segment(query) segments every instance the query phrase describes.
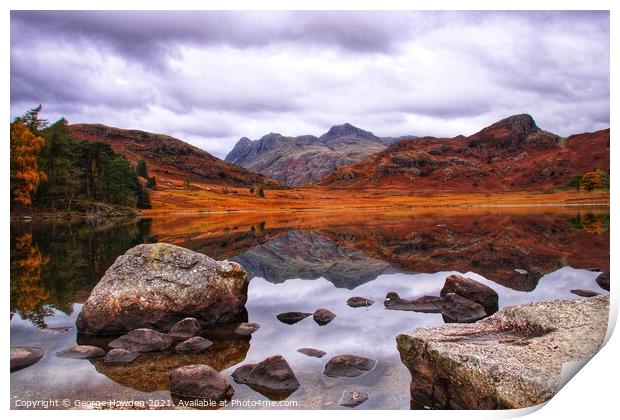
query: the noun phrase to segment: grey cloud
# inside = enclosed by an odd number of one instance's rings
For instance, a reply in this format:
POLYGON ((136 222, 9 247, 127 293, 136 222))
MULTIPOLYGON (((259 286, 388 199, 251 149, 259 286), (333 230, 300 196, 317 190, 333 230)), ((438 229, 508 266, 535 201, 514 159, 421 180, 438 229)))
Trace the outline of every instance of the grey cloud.
POLYGON ((24 11, 11 13, 11 112, 13 117, 42 102, 47 118, 67 117, 70 122, 95 122, 175 135, 223 157, 241 136, 256 138, 272 131, 293 135, 324 133, 331 125, 350 122, 381 135, 396 136, 406 134, 447 136, 477 132, 483 125, 512 114, 530 112, 542 128, 565 135, 609 126, 609 12, 119 12, 49 12, 24 11))

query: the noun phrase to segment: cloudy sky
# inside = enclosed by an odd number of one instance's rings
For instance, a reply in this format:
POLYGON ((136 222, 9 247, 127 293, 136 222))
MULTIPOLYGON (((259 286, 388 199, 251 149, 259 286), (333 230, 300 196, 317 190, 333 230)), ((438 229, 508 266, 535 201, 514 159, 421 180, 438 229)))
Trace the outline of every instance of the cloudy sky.
POLYGON ((609 127, 609 13, 603 12, 224 12, 11 12, 11 119, 41 102, 49 120, 65 116, 70 123, 89 122, 170 134, 223 158, 241 136, 257 139, 269 131, 287 135, 322 134, 333 125, 348 122, 382 136, 415 135, 450 136, 473 133, 499 119, 517 113, 531 113, 540 127, 563 135, 609 127))

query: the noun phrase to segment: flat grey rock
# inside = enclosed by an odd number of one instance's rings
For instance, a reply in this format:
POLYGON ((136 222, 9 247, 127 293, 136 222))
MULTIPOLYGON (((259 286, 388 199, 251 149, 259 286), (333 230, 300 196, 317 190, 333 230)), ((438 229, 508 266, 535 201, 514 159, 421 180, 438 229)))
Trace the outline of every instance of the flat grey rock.
POLYGON ((102 348, 94 346, 88 345, 79 345, 57 352, 56 355, 57 357, 77 359, 88 359, 100 357, 104 356, 106 353, 102 348))
POLYGON ((286 324, 292 325, 312 315, 311 313, 299 312, 287 312, 285 313, 281 313, 276 316, 278 320, 286 324))
POLYGON ((112 348, 119 348, 139 353, 146 352, 151 352, 164 351, 173 345, 175 340, 172 336, 150 329, 143 328, 134 330, 112 341, 108 345, 112 348))
POLYGON ((32 365, 38 362, 44 355, 44 353, 42 349, 35 347, 11 347, 10 352, 10 370, 13 371, 19 370, 32 365))
POLYGON ((135 360, 139 355, 137 352, 127 350, 118 348, 119 349, 112 349, 106 354, 104 358, 104 362, 110 364, 120 364, 129 363, 135 360))
POLYGON ((357 406, 365 402, 369 398, 368 394, 361 391, 355 390, 351 390, 349 391, 345 390, 342 395, 339 401, 339 405, 342 406, 352 408, 357 406))
POLYGON ((257 331, 260 327, 260 325, 256 323, 242 323, 234 330, 235 334, 242 335, 250 335, 257 331))
POLYGON ((311 348, 301 348, 296 350, 298 351, 298 352, 310 357, 321 358, 326 354, 326 352, 319 349, 311 348))
POLYGON ((352 297, 347 300, 347 304, 351 307, 357 308, 358 307, 365 307, 370 306, 375 303, 372 299, 357 296, 353 297, 352 297))
POLYGON ((189 339, 180 343, 175 346, 175 350, 179 352, 186 353, 197 353, 206 350, 214 344, 211 341, 202 337, 193 337, 189 339))
POLYGON ((330 377, 349 377, 349 378, 362 376, 375 368, 377 361, 373 359, 355 355, 338 355, 329 360, 325 366, 323 374, 330 377))

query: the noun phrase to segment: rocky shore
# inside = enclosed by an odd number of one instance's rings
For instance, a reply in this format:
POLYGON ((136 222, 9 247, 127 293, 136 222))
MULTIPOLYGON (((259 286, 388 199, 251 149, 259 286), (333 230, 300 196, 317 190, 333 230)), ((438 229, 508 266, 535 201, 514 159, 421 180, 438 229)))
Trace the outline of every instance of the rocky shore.
POLYGON ((396 340, 401 359, 411 373, 411 399, 415 404, 430 408, 451 409, 480 409, 521 408, 544 403, 554 396, 559 388, 563 363, 589 358, 600 349, 606 332, 609 313, 609 295, 580 300, 561 300, 546 302, 539 302, 503 308, 490 317, 473 324, 454 324, 428 328, 418 328, 409 333, 399 335, 396 340))

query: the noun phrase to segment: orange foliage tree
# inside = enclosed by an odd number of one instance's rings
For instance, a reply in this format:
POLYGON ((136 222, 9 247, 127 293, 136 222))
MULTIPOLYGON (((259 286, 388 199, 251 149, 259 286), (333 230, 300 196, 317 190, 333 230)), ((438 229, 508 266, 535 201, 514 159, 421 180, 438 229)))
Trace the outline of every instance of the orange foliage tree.
POLYGON ((43 138, 32 133, 26 125, 20 120, 17 120, 11 124, 10 133, 10 162, 11 176, 10 180, 12 200, 23 207, 29 207, 32 203, 32 198, 40 182, 47 178, 45 173, 39 170, 38 163, 38 155, 45 143, 43 138))
POLYGON ((584 190, 589 191, 596 189, 600 189, 603 184, 601 173, 597 169, 597 171, 588 172, 584 174, 581 180, 580 184, 580 188, 584 190))

